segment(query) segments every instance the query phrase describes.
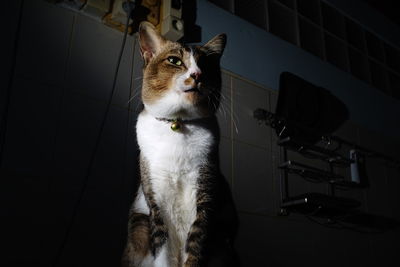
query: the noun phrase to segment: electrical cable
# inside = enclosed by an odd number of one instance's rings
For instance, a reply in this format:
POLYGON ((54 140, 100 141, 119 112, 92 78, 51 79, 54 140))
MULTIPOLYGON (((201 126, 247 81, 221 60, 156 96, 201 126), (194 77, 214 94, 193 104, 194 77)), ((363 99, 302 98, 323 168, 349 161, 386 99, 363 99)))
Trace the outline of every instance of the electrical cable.
POLYGON ((91 155, 85 177, 84 178, 82 187, 79 194, 78 199, 75 203, 72 216, 70 221, 68 225, 62 242, 52 266, 56 267, 59 263, 63 252, 66 246, 69 237, 75 222, 78 212, 80 206, 83 199, 84 194, 87 188, 90 176, 91 176, 94 165, 96 154, 97 154, 103 131, 104 131, 105 125, 110 109, 115 91, 118 74, 121 61, 128 33, 128 30, 131 13, 132 11, 129 4, 130 0, 126 0, 127 5, 128 9, 127 16, 123 38, 118 58, 113 80, 112 87, 108 101, 106 106, 106 110, 103 117, 101 124, 100 129, 95 141, 95 145, 91 155))

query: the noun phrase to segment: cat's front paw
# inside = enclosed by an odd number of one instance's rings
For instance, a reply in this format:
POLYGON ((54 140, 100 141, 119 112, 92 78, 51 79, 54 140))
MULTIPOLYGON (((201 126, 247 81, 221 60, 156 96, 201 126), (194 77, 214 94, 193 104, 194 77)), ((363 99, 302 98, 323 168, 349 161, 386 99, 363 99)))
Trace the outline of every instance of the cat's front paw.
POLYGON ((155 256, 166 241, 168 236, 168 234, 166 226, 163 224, 161 225, 153 225, 153 226, 151 230, 150 240, 151 252, 152 252, 153 256, 155 256))
POLYGON ((199 266, 199 261, 198 257, 197 257, 193 255, 189 255, 187 259, 184 264, 184 267, 199 267, 200 265, 199 266))

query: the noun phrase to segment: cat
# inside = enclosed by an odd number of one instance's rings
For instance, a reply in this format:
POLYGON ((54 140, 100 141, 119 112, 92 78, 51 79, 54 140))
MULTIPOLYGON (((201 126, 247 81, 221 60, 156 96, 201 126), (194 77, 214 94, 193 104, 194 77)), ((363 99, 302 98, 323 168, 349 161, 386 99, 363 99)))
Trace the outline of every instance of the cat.
POLYGON ((202 46, 189 47, 163 38, 151 23, 142 22, 139 28, 139 39, 141 54, 144 61, 142 90, 141 95, 144 108, 139 115, 136 126, 137 138, 140 150, 140 169, 141 181, 130 214, 128 226, 128 238, 123 258, 123 266, 131 267, 142 266, 166 267, 221 266, 235 266, 237 262, 232 243, 237 225, 236 213, 227 184, 219 172, 218 161, 218 148, 219 134, 215 113, 219 105, 221 95, 221 75, 219 63, 226 44, 226 34, 218 35, 202 46))

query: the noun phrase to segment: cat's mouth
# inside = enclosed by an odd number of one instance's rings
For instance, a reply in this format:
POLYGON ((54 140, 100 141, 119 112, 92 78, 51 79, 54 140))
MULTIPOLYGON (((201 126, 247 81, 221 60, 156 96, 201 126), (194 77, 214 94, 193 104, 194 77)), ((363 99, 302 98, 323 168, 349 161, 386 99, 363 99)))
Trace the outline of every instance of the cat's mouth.
POLYGON ((193 92, 201 94, 200 90, 198 88, 194 87, 187 90, 184 90, 185 93, 188 93, 193 92))

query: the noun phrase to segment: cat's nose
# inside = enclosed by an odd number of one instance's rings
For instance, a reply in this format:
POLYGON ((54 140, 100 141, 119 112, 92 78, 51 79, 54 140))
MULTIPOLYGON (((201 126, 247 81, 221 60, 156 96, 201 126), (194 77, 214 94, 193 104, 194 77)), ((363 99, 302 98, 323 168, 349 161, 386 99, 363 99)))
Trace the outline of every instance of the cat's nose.
POLYGON ((191 73, 190 76, 191 77, 197 82, 199 81, 201 75, 201 71, 198 71, 191 73))

